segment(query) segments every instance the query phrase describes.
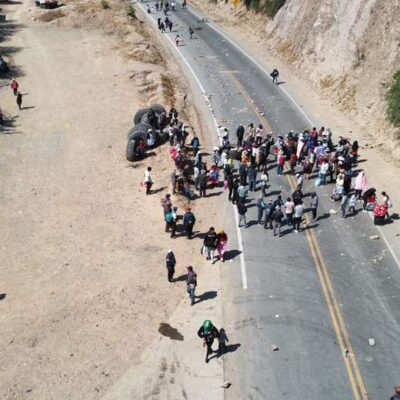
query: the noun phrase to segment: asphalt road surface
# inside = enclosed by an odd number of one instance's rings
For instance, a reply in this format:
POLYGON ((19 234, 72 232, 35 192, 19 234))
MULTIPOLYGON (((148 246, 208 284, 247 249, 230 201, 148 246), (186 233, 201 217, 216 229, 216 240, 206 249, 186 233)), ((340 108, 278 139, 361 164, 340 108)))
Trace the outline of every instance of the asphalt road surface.
MULTIPOLYGON (((272 232, 256 224, 257 210, 253 194, 248 214, 249 229, 241 229, 243 257, 237 255, 221 267, 224 326, 232 345, 228 354, 224 356, 225 379, 233 384, 226 392, 226 399, 338 399, 389 399, 394 384, 400 382, 400 328, 399 321, 400 299, 400 269, 381 239, 374 241, 368 238, 378 233, 368 214, 360 213, 354 218, 341 219, 338 214, 329 214, 330 209, 338 209, 339 204, 329 201, 332 185, 315 188, 312 179, 304 188, 304 193, 317 192, 320 198, 319 219, 297 234, 284 227, 284 237, 273 237, 272 232), (247 278, 247 289, 243 288, 243 278, 247 278), (375 346, 369 345, 369 339, 375 339, 375 346)), ((164 34, 175 43, 176 34, 180 34, 180 44, 176 49, 190 66, 210 101, 210 109, 219 124, 229 128, 233 140, 238 123, 267 124, 276 133, 286 134, 290 130, 299 131, 305 127, 311 127, 308 119, 283 91, 284 84, 275 87, 265 72, 191 9, 167 13, 174 23, 173 32, 164 34), (188 27, 195 29, 193 39, 189 38, 188 27)), ((278 178, 272 161, 270 167, 271 186, 269 190, 273 200, 280 192, 284 199, 293 192, 293 177, 278 178)), ((225 203, 226 228, 230 234, 230 249, 240 249, 236 236, 236 226, 231 205, 225 203)), ((155 21, 164 14, 153 12, 147 16, 155 21)), ((309 197, 305 198, 305 205, 309 206, 309 197)))

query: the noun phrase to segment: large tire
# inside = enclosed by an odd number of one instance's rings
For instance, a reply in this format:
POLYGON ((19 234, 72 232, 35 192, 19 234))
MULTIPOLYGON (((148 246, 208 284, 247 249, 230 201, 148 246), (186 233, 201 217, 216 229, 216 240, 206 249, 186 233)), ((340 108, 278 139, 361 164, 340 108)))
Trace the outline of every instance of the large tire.
POLYGON ((158 135, 158 142, 162 144, 163 143, 167 142, 169 140, 169 136, 168 132, 165 132, 161 131, 158 135))
POLYGON ((135 161, 135 140, 128 140, 126 151, 126 157, 128 161, 135 161))
POLYGON ((159 114, 158 117, 158 128, 161 130, 165 128, 168 124, 168 119, 165 114, 159 114))
POLYGON ((149 115, 150 114, 146 113, 142 116, 140 123, 146 123, 150 125, 151 125, 152 128, 157 129, 158 127, 158 121, 157 114, 154 114, 154 118, 151 120, 149 120, 149 115))
POLYGON ((143 124, 139 123, 139 124, 130 129, 127 135, 128 141, 131 136, 132 136, 134 132, 140 131, 142 132, 146 132, 150 129, 152 129, 152 127, 148 124, 143 124))
POLYGON ((154 111, 154 112, 158 114, 162 114, 162 113, 166 114, 166 110, 162 105, 156 104, 154 104, 152 105, 148 108, 154 111))
POLYGON ((135 131, 135 127, 133 128, 131 128, 128 133, 127 135, 127 139, 130 140, 131 137, 135 131))
POLYGON ((145 108, 147 109, 141 109, 136 112, 133 121, 135 125, 136 125, 140 123, 143 116, 143 115, 147 114, 147 113, 149 109, 145 108))

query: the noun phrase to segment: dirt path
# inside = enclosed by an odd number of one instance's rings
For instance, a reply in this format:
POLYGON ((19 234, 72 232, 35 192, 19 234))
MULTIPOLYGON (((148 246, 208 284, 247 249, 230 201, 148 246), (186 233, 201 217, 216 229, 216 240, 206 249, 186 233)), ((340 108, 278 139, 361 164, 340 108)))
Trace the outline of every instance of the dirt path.
MULTIPOLYGON (((164 102, 160 90, 161 74, 169 73, 166 66, 127 60, 116 49, 116 39, 97 30, 68 29, 34 22, 30 15, 31 2, 7 6, 8 18, 27 25, 4 45, 15 47, 14 62, 24 70, 18 79, 23 93, 23 111, 18 111, 10 87, 0 87, 3 111, 14 118, 13 134, 0 134, 1 159, 0 186, 1 292, 7 295, 1 302, 1 320, 0 345, 2 352, 0 371, 0 397, 7 399, 97 399, 130 367, 137 361, 144 350, 158 335, 157 328, 172 312, 183 295, 185 284, 167 285, 163 262, 166 249, 172 245, 169 236, 160 234, 163 225, 159 199, 167 190, 171 165, 167 149, 156 150, 156 155, 133 168, 124 160, 126 133, 131 126, 134 111, 144 104, 142 100, 164 102), (137 186, 147 165, 153 165, 155 186, 161 192, 147 199, 137 186)), ((177 276, 181 275, 189 263, 198 260, 198 245, 188 246, 186 239, 181 238, 172 243, 178 259, 177 276)), ((204 230, 200 219, 199 228, 204 230)))

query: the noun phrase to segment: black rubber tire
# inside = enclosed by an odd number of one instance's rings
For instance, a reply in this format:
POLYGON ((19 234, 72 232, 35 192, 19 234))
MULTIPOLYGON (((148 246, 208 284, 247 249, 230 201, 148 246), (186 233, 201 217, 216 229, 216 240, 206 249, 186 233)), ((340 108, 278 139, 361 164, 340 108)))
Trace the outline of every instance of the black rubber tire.
POLYGON ((147 132, 139 131, 135 131, 131 136, 131 140, 137 140, 142 139, 145 143, 146 145, 147 141, 147 132))
POLYGON ((169 140, 169 136, 168 132, 161 132, 158 134, 159 142, 160 143, 162 144, 168 141, 169 140))
POLYGON ((127 137, 128 141, 131 136, 132 138, 133 133, 138 132, 136 131, 146 132, 150 129, 152 129, 152 128, 149 124, 139 124, 130 129, 127 135, 127 137))
POLYGON ((126 152, 126 156, 127 160, 131 162, 135 161, 135 140, 128 140, 127 145, 126 152))
POLYGON ((139 124, 140 123, 143 116, 143 115, 147 114, 147 113, 149 109, 145 108, 146 109, 140 109, 135 113, 133 121, 135 125, 139 124))
POLYGON ((135 127, 134 127, 130 129, 127 135, 127 139, 130 140, 130 138, 133 134, 135 131, 135 127))
POLYGON ((158 129, 164 129, 168 124, 168 119, 166 115, 165 114, 162 114, 158 115, 158 129))
POLYGON ((158 114, 162 114, 162 113, 166 114, 166 110, 162 105, 156 104, 154 104, 152 105, 148 108, 154 111, 154 112, 158 114))
POLYGON ((158 121, 157 114, 154 114, 154 119, 151 124, 148 117, 148 113, 147 113, 143 115, 140 122, 149 124, 152 128, 157 129, 158 129, 158 121))

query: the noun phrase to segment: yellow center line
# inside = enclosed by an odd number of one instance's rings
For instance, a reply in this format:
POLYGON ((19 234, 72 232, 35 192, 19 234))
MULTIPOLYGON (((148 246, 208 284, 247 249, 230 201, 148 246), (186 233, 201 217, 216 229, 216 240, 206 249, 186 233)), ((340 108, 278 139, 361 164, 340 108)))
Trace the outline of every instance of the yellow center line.
MULTIPOLYGON (((368 400, 368 395, 349 336, 330 277, 327 267, 322 256, 320 248, 314 232, 312 230, 306 229, 306 236, 312 257, 314 261, 318 276, 331 319, 332 323, 342 354, 343 359, 355 400, 368 400)), ((227 72, 235 85, 253 110, 264 127, 271 131, 271 128, 266 118, 260 114, 260 111, 254 103, 242 85, 236 78, 232 72, 227 72)), ((288 181, 291 188, 294 192, 297 186, 294 176, 287 175, 288 181)), ((289 171, 285 163, 285 171, 289 171)), ((311 222, 307 218, 307 223, 311 222)))

